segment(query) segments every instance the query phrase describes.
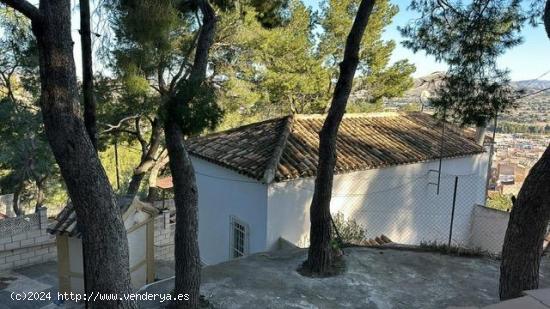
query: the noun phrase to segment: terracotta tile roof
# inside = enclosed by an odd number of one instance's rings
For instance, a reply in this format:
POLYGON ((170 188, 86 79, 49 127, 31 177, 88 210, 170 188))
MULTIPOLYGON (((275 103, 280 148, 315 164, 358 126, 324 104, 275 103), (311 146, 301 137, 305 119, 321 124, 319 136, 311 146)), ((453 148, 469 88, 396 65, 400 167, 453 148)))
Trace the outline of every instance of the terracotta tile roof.
MULTIPOLYGON (((319 132, 323 124, 325 115, 293 115, 269 120, 240 127, 226 131, 190 139, 186 143, 189 151, 192 155, 236 171, 242 174, 264 182, 281 181, 303 177, 315 176, 318 158, 319 132)), ((342 173, 438 159, 440 154, 441 124, 430 115, 418 112, 408 113, 346 114, 340 126, 337 141, 337 158, 336 173, 342 173)), ((447 124, 443 154, 445 158, 471 155, 483 152, 483 148, 475 143, 462 129, 447 124)))
POLYGON ((156 183, 157 188, 164 189, 169 189, 173 188, 173 183, 171 175, 166 177, 160 178, 157 179, 157 185, 156 183))
POLYGON ((46 230, 52 235, 59 234, 66 234, 69 236, 80 236, 80 232, 78 228, 77 229, 76 213, 74 209, 73 204, 69 202, 56 217, 53 225, 46 230))

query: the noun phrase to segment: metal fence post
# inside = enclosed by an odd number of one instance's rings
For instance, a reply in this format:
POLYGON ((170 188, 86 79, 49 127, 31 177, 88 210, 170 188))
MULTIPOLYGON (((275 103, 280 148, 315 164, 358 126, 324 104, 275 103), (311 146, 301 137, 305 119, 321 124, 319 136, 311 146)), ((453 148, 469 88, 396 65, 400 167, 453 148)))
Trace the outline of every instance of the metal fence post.
POLYGON ((448 244, 448 249, 450 252, 452 236, 454 219, 455 210, 456 202, 457 190, 458 180, 458 176, 455 176, 454 189, 452 205, 452 209, 450 226, 448 244))

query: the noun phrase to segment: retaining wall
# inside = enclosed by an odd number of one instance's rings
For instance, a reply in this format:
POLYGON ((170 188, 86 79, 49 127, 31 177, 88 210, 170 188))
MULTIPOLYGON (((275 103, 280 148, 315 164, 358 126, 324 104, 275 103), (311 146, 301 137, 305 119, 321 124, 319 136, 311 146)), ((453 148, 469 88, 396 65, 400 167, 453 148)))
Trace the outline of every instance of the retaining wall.
POLYGON ((510 215, 508 212, 486 207, 481 205, 475 205, 472 216, 471 232, 469 246, 475 248, 480 248, 485 251, 495 254, 500 254, 501 252, 510 215))
POLYGON ((49 234, 46 230, 48 225, 47 212, 46 208, 42 207, 36 213, 19 217, 7 218, 0 220, 0 272, 7 270, 45 262, 55 260, 57 256, 57 252, 55 244, 55 237, 49 234))

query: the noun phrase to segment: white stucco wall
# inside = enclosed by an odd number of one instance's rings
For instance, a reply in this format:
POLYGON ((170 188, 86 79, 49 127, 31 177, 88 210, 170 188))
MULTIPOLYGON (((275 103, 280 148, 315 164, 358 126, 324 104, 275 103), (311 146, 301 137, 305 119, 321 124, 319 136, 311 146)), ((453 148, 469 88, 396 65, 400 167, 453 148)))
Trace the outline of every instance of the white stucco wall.
MULTIPOLYGON (((443 160, 440 194, 436 194, 436 185, 431 183, 437 183, 437 172, 429 171, 438 169, 438 161, 397 166, 393 167, 335 175, 331 205, 331 213, 341 212, 348 218, 353 218, 365 227, 369 238, 384 234, 395 242, 417 244, 423 241, 431 241, 446 242, 448 238, 454 185, 454 175, 460 175, 459 180, 452 241, 456 244, 467 244, 469 237, 472 210, 475 204, 484 204, 485 193, 484 189, 487 170, 487 154, 480 154, 461 158, 447 159, 443 160)), ((268 191, 268 219, 267 242, 268 246, 274 246, 279 236, 301 247, 309 246, 309 210, 314 188, 314 178, 306 178, 286 182, 270 184, 268 191)))
POLYGON ((82 243, 81 239, 74 237, 68 237, 68 253, 69 265, 68 269, 70 273, 69 275, 70 285, 70 291, 77 293, 84 293, 83 270, 82 247, 82 243))
MULTIPOLYGON (((146 225, 144 225, 128 234, 129 263, 130 269, 131 269, 141 263, 141 267, 136 269, 131 272, 131 282, 134 289, 138 289, 147 283, 147 264, 142 263, 146 257, 146 225)), ((81 239, 74 237, 68 237, 69 260, 70 284, 70 291, 77 293, 84 293, 83 271, 82 248, 82 243, 81 239)))
POLYGON ((237 173, 195 157, 191 157, 196 172, 199 200, 199 243, 201 258, 203 262, 209 265, 229 260, 230 248, 230 219, 232 215, 249 226, 249 253, 266 251, 267 194, 267 186, 237 173))
POLYGON ((477 204, 474 209, 474 214, 472 217, 472 225, 470 242, 470 246, 474 248, 480 248, 491 253, 498 254, 501 252, 504 241, 504 239, 510 216, 511 213, 478 205, 477 204))

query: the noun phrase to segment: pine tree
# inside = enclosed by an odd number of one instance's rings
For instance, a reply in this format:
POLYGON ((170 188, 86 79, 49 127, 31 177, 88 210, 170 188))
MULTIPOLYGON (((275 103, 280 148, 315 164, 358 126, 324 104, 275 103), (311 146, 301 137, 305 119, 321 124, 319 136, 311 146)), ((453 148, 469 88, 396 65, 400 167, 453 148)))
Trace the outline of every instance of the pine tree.
MULTIPOLYGON (((543 241, 550 222, 550 164, 550 144, 537 163, 532 167, 521 188, 510 214, 510 219, 505 236, 501 260, 499 293, 502 300, 513 298, 521 296, 523 291, 538 288, 539 282, 539 269, 541 261, 543 241)), ((536 11, 532 18, 538 19, 541 14, 549 40, 550 38, 550 0, 546 0, 546 4, 542 10, 543 3, 536 3, 541 5, 541 11, 536 11)))
POLYGON ((499 69, 496 62, 497 58, 507 50, 521 43, 520 31, 525 19, 520 4, 522 0, 476 0, 471 2, 453 1, 412 1, 410 8, 420 14, 419 18, 399 30, 407 39, 403 44, 415 52, 421 50, 441 61, 447 63, 449 67, 443 85, 430 101, 441 117, 450 116, 463 124, 473 124, 480 127, 485 127, 490 119, 495 117, 499 113, 515 105, 513 92, 509 84, 508 71, 499 69))
POLYGON ((319 158, 313 198, 310 208, 310 245, 307 259, 302 265, 300 271, 303 275, 324 276, 334 274, 334 252, 330 245, 332 233, 330 207, 335 163, 336 165, 336 140, 340 124, 343 117, 352 87, 355 73, 359 63, 359 54, 362 40, 375 4, 376 0, 362 0, 357 11, 356 17, 349 33, 344 50, 344 57, 340 67, 340 74, 334 92, 330 107, 319 136, 319 158))
MULTIPOLYGON (((40 107, 46 135, 65 182, 77 215, 79 227, 82 231, 82 243, 87 256, 84 271, 86 279, 86 292, 122 294, 132 293, 130 281, 129 260, 127 237, 119 207, 105 172, 86 130, 79 108, 79 98, 71 35, 71 10, 70 1, 40 0, 38 7, 24 0, 1 0, 0 2, 18 11, 31 21, 33 33, 37 43, 41 88, 40 107), (98 224, 98 222, 109 222, 109 224, 98 224)), ((90 304, 90 308, 136 308, 135 300, 120 300, 115 302, 111 301, 97 301, 90 304)))
MULTIPOLYGON (((386 41, 382 40, 382 35, 386 27, 390 25, 399 8, 388 0, 381 0, 376 3, 362 41, 359 57, 358 75, 353 89, 354 93, 367 92, 360 97, 351 102, 349 108, 354 111, 361 112, 372 110, 373 106, 381 106, 383 98, 399 97, 414 84, 411 75, 415 70, 415 66, 406 60, 399 60, 390 66, 390 60, 396 44, 393 40, 386 41)), ((342 59, 346 36, 360 1, 356 0, 347 0, 343 1, 331 0, 324 3, 319 22, 323 31, 320 37, 319 52, 324 61, 328 65, 331 75, 331 80, 336 80, 338 76, 338 66, 342 59)))

